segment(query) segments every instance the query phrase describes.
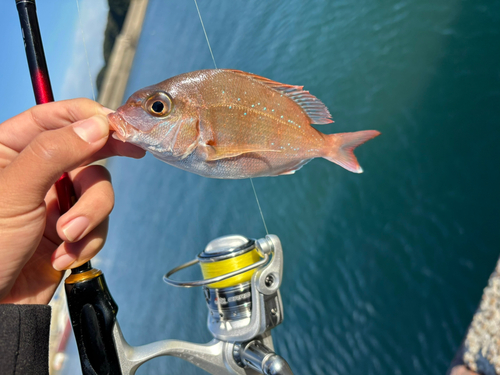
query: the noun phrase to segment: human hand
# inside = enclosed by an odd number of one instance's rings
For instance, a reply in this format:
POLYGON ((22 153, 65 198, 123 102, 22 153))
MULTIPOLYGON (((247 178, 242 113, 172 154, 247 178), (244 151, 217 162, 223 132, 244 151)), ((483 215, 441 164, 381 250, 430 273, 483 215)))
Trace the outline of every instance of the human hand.
POLYGON ((107 232, 108 217, 115 202, 109 174, 102 166, 84 166, 93 161, 115 155, 139 158, 146 154, 143 150, 109 137, 109 126, 106 116, 110 111, 89 99, 75 99, 36 106, 0 124, 0 303, 22 303, 45 304, 50 301, 63 275, 63 270, 76 267, 91 259, 103 246, 107 232), (67 212, 60 217, 54 184, 65 171, 73 181, 78 202, 67 212))

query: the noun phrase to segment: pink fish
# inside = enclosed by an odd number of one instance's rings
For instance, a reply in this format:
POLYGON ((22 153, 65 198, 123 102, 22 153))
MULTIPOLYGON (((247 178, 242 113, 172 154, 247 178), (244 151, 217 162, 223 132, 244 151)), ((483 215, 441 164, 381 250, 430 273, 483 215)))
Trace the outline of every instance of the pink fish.
POLYGON ((117 138, 136 145, 150 152, 159 159, 174 166, 206 177, 226 179, 235 179, 292 174, 313 158, 322 157, 339 165, 352 172, 361 173, 362 169, 353 153, 355 147, 380 134, 375 129, 350 133, 323 134, 310 125, 332 123, 330 113, 324 104, 302 87, 283 84, 252 74, 234 70, 217 69, 198 71, 182 74, 136 92, 116 112, 109 115, 109 120, 117 138))

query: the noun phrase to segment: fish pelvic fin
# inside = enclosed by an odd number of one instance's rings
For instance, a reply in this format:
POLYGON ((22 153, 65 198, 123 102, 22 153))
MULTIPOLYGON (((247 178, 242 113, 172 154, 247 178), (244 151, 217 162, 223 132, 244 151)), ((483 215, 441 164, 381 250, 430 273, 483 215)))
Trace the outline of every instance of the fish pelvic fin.
POLYGON ((347 133, 341 133, 325 135, 327 143, 326 150, 326 154, 322 157, 328 160, 339 165, 344 168, 354 173, 362 173, 363 171, 353 151, 356 147, 377 136, 381 133, 374 130, 365 130, 367 131, 362 131, 347 133))
POLYGON ((236 70, 228 70, 235 74, 245 76, 271 88, 288 97, 298 104, 310 119, 311 124, 326 124, 333 123, 330 112, 322 102, 308 91, 303 90, 303 86, 290 85, 277 82, 254 74, 236 70))

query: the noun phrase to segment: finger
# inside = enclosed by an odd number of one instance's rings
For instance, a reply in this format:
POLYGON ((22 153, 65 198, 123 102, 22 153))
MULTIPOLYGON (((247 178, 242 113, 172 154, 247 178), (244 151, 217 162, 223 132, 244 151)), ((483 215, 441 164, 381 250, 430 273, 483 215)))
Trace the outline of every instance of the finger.
POLYGON ((105 145, 109 132, 109 125, 105 116, 98 115, 63 128, 41 133, 22 151, 16 159, 3 170, 0 176, 0 203, 0 208, 12 214, 17 214, 35 209, 42 203, 46 194, 50 188, 63 173, 74 169, 105 145))
POLYGON ((96 115, 106 115, 112 111, 104 107, 98 103, 88 99, 82 98, 48 103, 35 106, 24 112, 0 124, 0 144, 16 151, 20 152, 39 134, 48 130, 55 130, 69 125, 78 121, 86 119, 96 115))
POLYGON ((57 221, 57 232, 60 238, 67 242, 75 242, 79 241, 106 219, 112 210, 114 203, 114 195, 109 172, 102 166, 94 165, 82 169, 73 179, 76 194, 80 197, 74 206, 57 221))
MULTIPOLYGON (((100 160, 115 156, 120 156, 138 159, 145 157, 146 151, 130 143, 128 143, 109 137, 103 148, 82 163, 83 166, 94 162, 100 160)), ((4 168, 14 160, 18 155, 20 153, 0 144, 0 169, 4 168)))
POLYGON ((44 236, 55 244, 59 245, 62 241, 59 236, 56 228, 57 222, 61 216, 55 186, 52 186, 45 198, 46 214, 46 221, 44 233, 44 236))
POLYGON ((117 140, 111 137, 109 137, 104 147, 91 157, 91 159, 87 161, 88 163, 96 161, 102 159, 114 156, 122 156, 134 158, 138 159, 144 157, 146 151, 134 145, 117 140))
POLYGON ((72 243, 63 242, 53 254, 52 257, 52 264, 53 268, 60 271, 61 270, 78 267, 91 259, 101 250, 104 245, 108 227, 108 218, 98 226, 80 241, 72 243))

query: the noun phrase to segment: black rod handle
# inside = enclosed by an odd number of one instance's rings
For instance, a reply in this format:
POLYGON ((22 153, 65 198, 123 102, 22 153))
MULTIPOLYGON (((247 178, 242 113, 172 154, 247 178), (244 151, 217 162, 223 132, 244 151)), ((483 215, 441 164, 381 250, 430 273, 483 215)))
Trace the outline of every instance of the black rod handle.
POLYGON ((79 351, 83 375, 122 375, 121 369, 113 337, 113 329, 115 324, 118 307, 111 295, 105 281, 104 276, 101 271, 93 268, 85 272, 71 275, 65 280, 65 287, 70 317, 79 351))

